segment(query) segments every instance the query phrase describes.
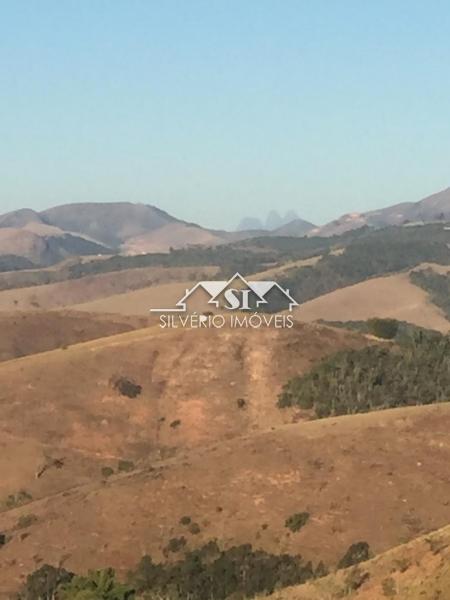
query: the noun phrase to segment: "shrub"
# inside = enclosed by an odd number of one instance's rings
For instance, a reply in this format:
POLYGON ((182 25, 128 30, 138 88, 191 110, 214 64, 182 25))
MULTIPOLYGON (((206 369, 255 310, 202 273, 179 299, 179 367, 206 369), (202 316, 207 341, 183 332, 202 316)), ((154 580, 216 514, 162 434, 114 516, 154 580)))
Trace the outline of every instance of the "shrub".
POLYGON ((32 500, 32 495, 25 490, 21 490, 16 495, 12 494, 8 496, 4 503, 5 507, 8 509, 14 508, 22 505, 32 500))
POLYGON ((294 514, 287 518, 285 522, 285 526, 293 532, 297 532, 306 525, 309 519, 310 515, 308 512, 303 512, 294 514))
POLYGON ((169 552, 176 553, 183 549, 186 544, 186 539, 182 536, 178 538, 174 538, 170 539, 165 549, 165 550, 169 552))
POLYGON ((114 473, 114 469, 108 466, 104 466, 101 470, 102 477, 107 478, 113 475, 114 473))
POLYGON ((357 590, 369 579, 370 575, 368 572, 363 572, 360 568, 356 566, 349 571, 346 575, 344 582, 344 594, 349 595, 353 592, 357 590))
POLYGON ((393 339, 396 337, 399 327, 399 322, 394 319, 389 319, 373 318, 368 320, 368 328, 369 332, 379 338, 386 339, 393 339))
POLYGON ((129 472, 135 469, 135 466, 133 462, 128 460, 119 460, 118 463, 118 471, 121 472, 129 472))
POLYGON ((122 395, 130 398, 134 398, 141 394, 142 390, 142 386, 129 379, 125 377, 119 377, 114 383, 114 388, 122 395))
POLYGON ((134 591, 130 586, 122 584, 116 581, 115 576, 115 572, 112 568, 98 571, 90 571, 86 577, 82 576, 75 576, 68 583, 64 584, 58 588, 58 600, 126 600, 131 599, 134 595, 134 591))
POLYGON ((395 581, 392 577, 388 577, 382 580, 382 588, 384 596, 389 597, 393 597, 397 595, 397 590, 395 581))
POLYGON ((6 544, 6 535, 2 533, 0 533, 0 547, 6 544))
POLYGON ((190 524, 191 522, 191 517, 189 516, 182 516, 180 520, 180 524, 186 526, 190 524))
POLYGON ((26 528, 30 526, 38 521, 38 517, 34 514, 30 513, 32 514, 22 515, 18 519, 16 527, 20 529, 25 528, 26 528))
POLYGON ((240 409, 242 409, 246 407, 246 400, 242 398, 238 398, 240 399, 237 399, 237 407, 240 409))
POLYGON ((74 574, 65 570, 64 568, 56 568, 50 565, 45 564, 27 577, 24 587, 20 595, 20 600, 54 600, 56 591, 61 584, 69 583, 74 576, 74 574))
POLYGON ((362 541, 353 544, 348 548, 345 554, 338 563, 337 568, 340 569, 346 568, 368 560, 370 556, 369 545, 366 541, 362 541))
POLYGON ((176 428, 180 426, 181 422, 181 420, 177 419, 170 423, 170 427, 175 429, 176 428))
POLYGON ((195 535, 199 534, 201 530, 199 524, 194 522, 189 527, 189 532, 194 535, 195 535))

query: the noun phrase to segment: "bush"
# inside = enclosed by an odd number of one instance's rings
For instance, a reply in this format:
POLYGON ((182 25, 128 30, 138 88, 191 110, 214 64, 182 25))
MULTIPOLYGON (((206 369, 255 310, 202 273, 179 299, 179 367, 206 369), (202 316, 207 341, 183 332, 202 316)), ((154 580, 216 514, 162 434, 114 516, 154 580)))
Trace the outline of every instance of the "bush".
POLYGON ((366 541, 362 541, 353 544, 348 548, 345 554, 338 563, 337 568, 340 569, 346 568, 368 560, 370 556, 369 545, 366 541))
POLYGON ((382 580, 382 588, 384 596, 389 597, 393 597, 397 595, 397 589, 395 581, 392 577, 388 577, 382 580))
POLYGON ((118 471, 121 472, 129 472, 135 469, 135 465, 132 461, 124 460, 119 460, 118 463, 118 471))
POLYGON ((4 503, 5 507, 8 509, 14 508, 22 505, 32 500, 32 495, 25 490, 21 490, 16 495, 12 494, 8 496, 4 503))
POLYGON ((389 319, 373 318, 368 320, 368 328, 370 333, 379 338, 386 339, 393 339, 396 337, 399 327, 399 322, 394 319, 389 319))
POLYGON ((189 516, 182 516, 180 520, 180 524, 186 526, 190 524, 191 522, 191 517, 189 516))
POLYGON ((69 583, 74 576, 74 574, 65 570, 64 568, 56 568, 50 565, 45 564, 27 577, 24 587, 20 594, 20 600, 54 600, 56 591, 60 585, 69 583))
POLYGON ((344 581, 344 595, 350 595, 357 590, 370 578, 370 574, 367 572, 363 572, 357 565, 346 574, 344 581))
POLYGON ((141 394, 142 390, 142 386, 129 379, 125 377, 119 377, 114 383, 114 388, 122 395, 130 398, 134 398, 141 394))
POLYGON ((170 427, 175 429, 181 425, 181 420, 177 419, 170 423, 170 427))
POLYGON ((165 550, 169 552, 176 553, 183 549, 186 544, 186 539, 182 536, 178 538, 174 538, 170 539, 165 549, 165 550))
POLYGON ((311 515, 307 512, 302 512, 294 514, 287 518, 285 522, 285 526, 293 532, 297 532, 306 525, 311 515))
POLYGON ((194 535, 195 535, 199 534, 201 530, 199 524, 194 522, 189 527, 189 532, 194 535))
MULTIPOLYGON (((106 467, 102 467, 101 471, 102 477, 107 478, 113 475, 114 473, 114 469, 108 466, 104 466, 106 467)), ((122 461, 125 462, 127 461, 122 461)))
POLYGON ((122 584, 116 581, 115 576, 115 572, 112 568, 98 571, 90 571, 87 577, 81 576, 75 576, 68 582, 59 587, 57 595, 58 600, 127 600, 134 597, 134 591, 130 586, 122 584))
POLYGON ((30 526, 38 521, 38 517, 34 514, 28 514, 26 515, 21 515, 18 520, 17 525, 16 525, 18 529, 26 528, 30 526))

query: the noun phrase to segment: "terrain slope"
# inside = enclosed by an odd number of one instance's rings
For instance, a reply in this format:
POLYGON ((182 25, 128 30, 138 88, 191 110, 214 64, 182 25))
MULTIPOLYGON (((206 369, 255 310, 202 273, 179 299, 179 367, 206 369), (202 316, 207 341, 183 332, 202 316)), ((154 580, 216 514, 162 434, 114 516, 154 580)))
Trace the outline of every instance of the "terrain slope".
POLYGON ((107 481, 86 483, 61 493, 46 496, 0 514, 0 529, 9 537, 0 554, 0 589, 17 589, 26 574, 45 562, 84 572, 89 568, 114 566, 122 576, 146 553, 162 561, 169 539, 185 537, 187 550, 216 538, 226 547, 247 542, 273 552, 301 553, 305 559, 322 560, 331 569, 353 542, 366 541, 375 555, 447 524, 450 519, 448 465, 450 458, 448 431, 450 424, 450 404, 406 408, 285 425, 236 438, 211 441, 209 445, 190 449, 170 458, 142 463, 136 471, 112 476, 107 481), (298 512, 309 512, 309 520, 299 532, 293 533, 285 525, 286 518, 298 512), (199 527, 192 534, 179 520, 188 515, 199 527), (26 515, 34 515, 28 525, 22 526, 26 515))
POLYGON ((408 273, 399 274, 371 279, 357 284, 336 290, 307 302, 295 309, 295 317, 300 320, 308 322, 321 319, 331 321, 365 320, 373 317, 390 318, 406 321, 419 326, 440 331, 444 334, 450 330, 450 322, 446 319, 442 310, 432 303, 427 293, 410 282, 408 273))

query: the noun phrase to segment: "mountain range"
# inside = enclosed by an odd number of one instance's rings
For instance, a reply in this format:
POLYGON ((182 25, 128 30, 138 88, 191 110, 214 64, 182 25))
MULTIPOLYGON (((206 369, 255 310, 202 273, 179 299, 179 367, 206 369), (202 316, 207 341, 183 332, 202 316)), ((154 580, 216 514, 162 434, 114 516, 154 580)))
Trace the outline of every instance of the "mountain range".
POLYGON ((363 213, 348 213, 322 226, 317 227, 311 223, 300 218, 292 210, 282 217, 275 211, 270 212, 264 223, 258 218, 246 218, 241 222, 239 230, 234 232, 204 228, 197 224, 181 220, 154 206, 127 202, 111 203, 82 203, 62 205, 39 212, 26 207, 0 216, 0 257, 7 257, 17 263, 17 268, 50 265, 70 256, 119 254, 132 255, 167 251, 171 248, 180 248, 193 245, 212 246, 264 235, 298 237, 307 235, 325 237, 339 234, 366 226, 375 228, 450 220, 450 187, 418 202, 409 202, 363 213))

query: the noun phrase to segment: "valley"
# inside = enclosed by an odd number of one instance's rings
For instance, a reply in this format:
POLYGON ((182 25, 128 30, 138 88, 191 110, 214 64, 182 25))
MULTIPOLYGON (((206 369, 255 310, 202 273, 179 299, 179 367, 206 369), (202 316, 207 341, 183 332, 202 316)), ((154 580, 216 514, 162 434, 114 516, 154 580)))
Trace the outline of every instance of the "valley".
MULTIPOLYGON (((387 335, 393 326, 419 348, 425 338, 442 349, 450 327, 445 297, 450 260, 447 230, 434 223, 412 227, 365 228, 328 237, 256 236, 200 246, 147 253, 68 257, 49 266, 0 272, 0 409, 1 413, 0 494, 0 597, 37 600, 36 592, 23 596, 34 583, 28 577, 50 567, 85 577, 89 570, 114 568, 116 581, 134 582, 148 554, 159 575, 148 590, 166 600, 180 599, 164 579, 173 568, 180 590, 190 586, 188 562, 209 548, 220 562, 237 553, 250 570, 253 559, 277 563, 266 582, 254 579, 243 598, 274 591, 273 598, 327 600, 337 597, 378 598, 379 589, 413 589, 412 572, 440 577, 438 559, 431 565, 425 541, 450 523, 448 465, 450 404, 442 388, 446 378, 433 376, 418 397, 397 383, 395 356, 406 352, 411 370, 419 354, 408 350, 402 337, 387 335), (228 281, 238 271, 257 286, 274 282, 297 298, 292 327, 162 329, 152 307, 172 307, 199 281, 228 281), (384 366, 383 377, 392 377, 385 403, 371 400, 371 372, 380 385, 378 367, 390 352, 392 367, 384 366), (341 570, 341 559, 352 545, 364 542, 370 550, 360 565, 341 570), (387 564, 413 552, 417 566, 390 576, 387 564), (304 400, 313 389, 320 390, 318 403, 304 400), (294 390, 294 401, 279 402, 285 390, 294 390), (359 581, 357 568, 370 575, 359 581), (362 405, 350 403, 354 393, 362 405)), ((134 237, 120 241, 146 252, 157 238, 136 226, 134 237)), ((447 357, 429 351, 426 369, 447 368, 447 357)), ((226 313, 226 308, 202 305, 202 297, 190 307, 200 314, 226 313)), ((210 580, 218 598, 234 597, 221 589, 221 575, 210 580)), ((179 235, 179 223, 158 227, 161 240, 170 227, 179 235)), ((206 600, 207 587, 199 587, 192 600, 206 600)), ((105 229, 98 240, 113 243, 105 229)), ((232 585, 246 587, 239 577, 232 585)), ((86 224, 83 235, 93 236, 86 224)), ((268 313, 282 310, 275 304, 268 313)))

